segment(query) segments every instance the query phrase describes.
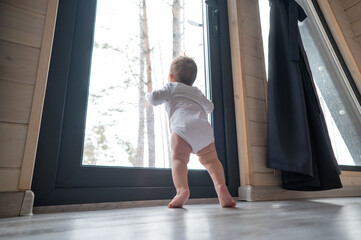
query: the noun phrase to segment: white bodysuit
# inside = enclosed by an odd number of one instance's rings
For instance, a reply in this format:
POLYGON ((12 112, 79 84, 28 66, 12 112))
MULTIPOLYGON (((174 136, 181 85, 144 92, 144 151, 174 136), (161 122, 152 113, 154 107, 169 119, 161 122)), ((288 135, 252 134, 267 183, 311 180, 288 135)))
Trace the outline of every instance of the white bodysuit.
POLYGON ((192 148, 192 153, 196 153, 213 142, 214 142, 213 130, 207 119, 207 115, 213 111, 214 106, 212 102, 208 100, 198 88, 177 82, 167 83, 165 87, 162 89, 154 91, 147 95, 148 103, 155 106, 165 103, 166 109, 169 119, 171 131, 177 134, 185 140, 192 148))

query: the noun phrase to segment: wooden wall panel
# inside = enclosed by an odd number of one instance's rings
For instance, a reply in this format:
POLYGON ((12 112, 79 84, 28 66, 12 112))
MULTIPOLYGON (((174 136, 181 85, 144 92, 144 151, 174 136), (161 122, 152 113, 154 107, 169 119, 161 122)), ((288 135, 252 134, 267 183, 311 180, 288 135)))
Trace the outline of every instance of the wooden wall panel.
POLYGON ((343 22, 344 21, 340 21, 339 24, 342 30, 342 32, 347 38, 347 40, 355 38, 354 37, 354 33, 353 33, 351 24, 343 22))
POLYGON ((333 4, 339 8, 343 10, 344 9, 344 5, 342 4, 345 4, 341 1, 337 0, 329 0, 330 4, 333 4))
POLYGON ((279 174, 271 173, 254 173, 254 186, 281 186, 282 184, 281 178, 279 174))
POLYGON ((344 8, 341 5, 340 7, 341 1, 337 0, 332 0, 334 1, 330 1, 330 6, 331 4, 332 8, 336 15, 338 15, 338 20, 348 25, 350 25, 350 22, 348 17, 345 12, 344 8))
POLYGON ((42 42, 39 60, 39 65, 37 69, 35 86, 34 91, 34 96, 32 100, 32 104, 25 148, 18 188, 20 190, 30 190, 32 181, 39 135, 44 102, 51 56, 52 50, 55 27, 58 5, 58 0, 48 0, 47 13, 44 28, 44 32, 42 38, 42 42))
POLYGON ((361 46, 361 36, 355 39, 361 46))
POLYGON ((19 216, 23 202, 24 198, 24 193, 18 192, 9 192, 5 193, 0 193, 0 217, 3 218, 18 216, 19 216))
POLYGON ((34 89, 34 86, 17 82, 13 82, 0 79, 0 121, 7 122, 19 123, 28 124, 29 118, 31 108, 34 89))
POLYGON ((352 185, 357 186, 361 186, 361 176, 342 176, 341 174, 341 181, 344 186, 351 186, 349 185, 354 186, 352 185))
MULTIPOLYGON (((356 37, 356 38, 360 36, 361 36, 361 20, 358 21, 352 24, 352 29, 356 37)), ((361 16, 361 13, 360 14, 361 16)))
POLYGON ((12 43, 5 41, 0 40, 0 79, 12 80, 17 81, 23 82, 29 84, 34 84, 38 65, 40 50, 38 49, 22 45, 12 43))
POLYGON ((246 74, 252 77, 262 79, 264 78, 264 74, 262 71, 263 68, 262 59, 258 58, 255 57, 250 55, 246 55, 247 62, 246 60, 244 64, 246 74))
POLYGON ((353 6, 359 2, 361 2, 361 0, 342 0, 340 1, 344 9, 348 9, 353 6))
POLYGON ((264 80, 259 78, 255 78, 251 76, 247 75, 245 77, 247 92, 247 96, 253 98, 263 100, 265 100, 265 95, 264 80))
POLYGON ((20 124, 4 123, 0 123, 0 168, 13 168, 15 167, 20 168, 23 157, 23 154, 25 146, 25 142, 27 133, 27 125, 20 124))
POLYGON ((246 85, 244 79, 245 73, 243 57, 243 49, 244 47, 242 37, 243 28, 242 19, 239 13, 240 13, 242 7, 240 1, 232 0, 228 0, 228 10, 230 34, 230 43, 231 53, 232 69, 233 83, 235 107, 235 113, 237 133, 237 140, 239 164, 241 186, 251 185, 253 181, 252 173, 252 161, 250 160, 251 156, 250 134, 248 116, 247 101, 246 103, 247 95, 246 85))
POLYGON ((30 189, 40 124, 52 45, 57 10, 58 0, 0 0, 0 192, 18 191, 30 189))
POLYGON ((259 40, 256 38, 250 37, 252 36, 245 35, 244 38, 244 49, 246 54, 259 58, 260 48, 261 46, 259 40))
POLYGON ((42 38, 43 29, 44 25, 45 17, 46 16, 24 10, 5 3, 0 2, 0 39, 22 44, 40 49, 42 38))
POLYGON ((252 146, 253 167, 254 172, 261 173, 272 173, 275 171, 272 169, 270 169, 266 167, 266 147, 252 146))
POLYGON ((20 173, 20 169, 18 168, 0 168, 0 192, 14 191, 18 191, 18 186, 20 173))
POLYGON ((252 146, 263 146, 263 147, 267 146, 267 141, 266 143, 267 137, 267 125, 266 123, 262 123, 250 121, 250 122, 251 142, 252 146))
POLYGON ((0 0, 0 2, 4 2, 17 7, 23 9, 44 15, 46 15, 48 0, 0 0))
POLYGON ((236 120, 244 123, 242 131, 248 133, 240 135, 243 139, 240 141, 243 143, 240 147, 239 152, 244 153, 239 165, 243 168, 241 172, 241 180, 247 181, 240 184, 242 187, 249 186, 276 186, 280 184, 279 175, 275 175, 273 169, 266 168, 266 153, 267 118, 266 95, 266 78, 263 53, 258 4, 258 1, 248 0, 236 1, 238 0, 228 0, 231 41, 232 63, 232 69, 238 74, 234 74, 235 86, 240 85, 244 86, 245 93, 240 93, 235 90, 235 96, 241 97, 241 103, 244 108, 243 112, 236 108, 236 114, 240 116, 241 120, 236 120), (238 22, 238 26, 234 26, 236 22, 238 22), (239 51, 235 55, 234 51, 239 51))
POLYGON ((258 11, 258 6, 257 1, 253 0, 242 0, 242 3, 241 14, 257 21, 257 15, 253 14, 256 12, 254 11, 258 11))
POLYGON ((361 46, 360 48, 361 44, 357 41, 357 38, 356 40, 352 39, 348 39, 347 41, 349 45, 352 52, 353 53, 361 54, 361 46))
POLYGON ((346 14, 347 14, 351 24, 361 19, 361 2, 359 2, 354 5, 353 5, 345 10, 346 14))
POLYGON ((267 123, 267 117, 266 110, 265 106, 266 104, 264 100, 260 100, 253 98, 248 97, 248 102, 249 116, 249 120, 252 121, 256 122, 267 123))
POLYGON ((354 52, 353 55, 358 66, 361 66, 361 54, 354 52))
POLYGON ((361 49, 360 41, 358 42, 354 32, 347 12, 353 14, 351 9, 361 4, 361 1, 353 1, 331 0, 324 1, 322 0, 317 0, 320 7, 327 23, 335 40, 342 55, 359 91, 361 92, 361 59, 359 56, 361 49), (344 10, 340 10, 340 6, 344 6, 344 10))
POLYGON ((250 36, 256 39, 259 39, 258 31, 257 27, 254 27, 258 24, 256 20, 250 17, 246 16, 247 17, 242 18, 241 22, 243 31, 246 35, 250 36))

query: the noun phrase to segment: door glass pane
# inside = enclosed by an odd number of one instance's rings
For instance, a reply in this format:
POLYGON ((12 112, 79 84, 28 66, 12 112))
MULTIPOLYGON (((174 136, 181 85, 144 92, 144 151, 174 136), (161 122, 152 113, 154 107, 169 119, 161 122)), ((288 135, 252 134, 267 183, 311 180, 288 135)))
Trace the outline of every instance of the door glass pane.
MULTIPOLYGON (((299 23, 299 27, 302 39, 312 72, 318 95, 327 125, 328 130, 334 152, 338 162, 340 165, 361 166, 361 115, 360 106, 349 83, 324 30, 311 1, 297 1, 304 9, 308 17, 305 21, 299 23)), ((265 52, 267 52, 268 44, 265 43, 268 39, 269 25, 269 5, 268 0, 259 0, 262 23, 262 33, 264 41, 265 52)))
MULTIPOLYGON (((83 156, 83 165, 96 165, 134 167, 146 167, 167 168, 171 167, 170 152, 170 134, 167 115, 164 106, 152 107, 153 113, 148 110, 152 108, 147 106, 145 95, 149 90, 162 88, 168 81, 169 66, 174 56, 185 53, 196 61, 198 68, 198 75, 194 85, 207 95, 207 67, 205 63, 205 29, 202 1, 186 0, 153 0, 149 1, 137 0, 120 1, 116 0, 99 0, 97 4, 97 10, 93 51, 83 156)), ((188 168, 195 169, 204 169, 193 154, 188 168)))

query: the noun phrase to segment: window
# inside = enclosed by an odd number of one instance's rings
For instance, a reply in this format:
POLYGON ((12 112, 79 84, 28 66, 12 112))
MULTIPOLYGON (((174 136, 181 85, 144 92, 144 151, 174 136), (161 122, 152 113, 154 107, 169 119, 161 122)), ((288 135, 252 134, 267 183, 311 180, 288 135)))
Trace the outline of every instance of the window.
MULTIPOLYGON (((95 27, 97 8, 97 0, 65 0, 59 2, 58 14, 51 61, 32 187, 35 194, 34 206, 104 202, 170 199, 176 194, 172 181, 171 171, 166 160, 149 167, 149 163, 132 167, 131 155, 127 151, 134 147, 138 133, 136 124, 129 134, 124 128, 119 131, 116 125, 126 117, 138 122, 137 114, 138 110, 137 73, 142 65, 136 63, 140 55, 139 44, 142 39, 136 36, 139 31, 139 1, 98 1, 98 10, 105 8, 115 8, 96 20, 101 23, 101 17, 110 18, 111 27, 101 24, 95 27), (94 156, 98 155, 97 162, 83 162, 84 148, 87 152, 92 143, 97 150, 94 156), (122 26, 122 37, 108 35, 109 29, 122 26), (132 13, 129 19, 119 19, 114 14, 125 13, 121 11, 132 13), (115 64, 120 64, 117 69, 102 70, 94 69, 104 64, 106 68, 115 64), (112 140, 121 149, 108 151, 112 140), (86 117, 101 111, 100 117, 96 115, 87 122, 86 117), (135 111, 134 117, 130 117, 133 113, 122 114, 124 110, 135 111), (86 124, 89 131, 95 130, 90 135, 86 133, 86 124), (128 93, 136 96, 131 101, 128 93), (126 21, 125 25, 120 25, 118 21, 126 21), (138 50, 127 51, 127 48, 138 50), (108 158, 105 154, 114 155, 108 158), (107 6, 106 2, 114 2, 107 6), (87 104, 95 104, 93 108, 87 104), (97 83, 92 81, 94 76, 97 83), (101 102, 106 103, 100 107, 101 102)), ((225 1, 205 1, 189 1, 190 11, 197 11, 189 16, 185 14, 186 23, 185 32, 191 37, 184 36, 186 51, 198 51, 195 55, 199 68, 199 84, 204 79, 202 88, 212 100, 215 106, 211 119, 214 130, 217 152, 226 172, 226 182, 232 196, 237 194, 239 181, 233 93, 229 43, 227 6, 225 1), (187 41, 193 41, 192 48, 187 48, 187 41)), ((165 0, 148 0, 148 7, 157 9, 148 15, 149 31, 152 26, 153 35, 149 35, 153 48, 145 51, 154 53, 150 59, 153 64, 154 89, 163 85, 168 71, 165 67, 172 57, 167 43, 160 42, 167 39, 161 35, 155 36, 155 31, 166 32, 172 37, 172 30, 164 29, 151 21, 163 21, 166 8, 169 16, 173 12, 165 0), (154 52, 164 53, 164 58, 154 52), (164 14, 159 14, 160 5, 164 14), (160 19, 153 16, 160 15, 160 19)), ((217 197, 209 173, 201 169, 190 169, 188 177, 192 198, 202 198, 217 197)), ((165 118, 161 122, 161 109, 154 115, 159 127, 166 124, 165 118)), ((161 130, 166 147, 166 131, 161 130)), ((169 157, 164 154, 161 160, 169 157)), ((165 147, 160 152, 167 152, 165 147)))
MULTIPOLYGON (((353 81, 341 58, 330 34, 323 24, 323 20, 317 8, 317 2, 310 0, 304 1, 297 1, 303 8, 308 16, 306 20, 299 23, 299 27, 305 50, 307 54, 316 87, 327 125, 330 138, 336 158, 339 164, 345 166, 357 166, 361 167, 361 108, 359 100, 359 93, 355 90, 353 81)), ((269 5, 268 0, 259 0, 262 22, 262 33, 264 41, 265 53, 267 55, 269 24, 269 5)))
MULTIPOLYGON (((195 84, 204 94, 209 95, 209 89, 206 89, 209 70, 206 65, 207 52, 205 43, 207 31, 204 19, 204 2, 184 0, 172 5, 172 1, 147 1, 145 7, 140 0, 132 0, 123 2, 115 0, 97 1, 97 7, 89 91, 86 128, 84 145, 83 164, 90 165, 171 168, 170 139, 170 134, 167 117, 164 106, 157 107, 147 106, 145 95, 148 91, 148 87, 155 89, 161 89, 168 81, 169 66, 173 55, 185 54, 194 58, 197 64, 198 72, 195 84), (146 32, 149 49, 145 49, 145 39, 142 32, 146 32), (146 51, 149 51, 149 64, 145 59, 146 51), (148 77, 146 69, 150 66, 150 74, 148 77), (147 114, 151 107, 152 112, 147 114)), ((191 155, 191 160, 188 167, 192 169, 204 169, 195 155, 191 155)))

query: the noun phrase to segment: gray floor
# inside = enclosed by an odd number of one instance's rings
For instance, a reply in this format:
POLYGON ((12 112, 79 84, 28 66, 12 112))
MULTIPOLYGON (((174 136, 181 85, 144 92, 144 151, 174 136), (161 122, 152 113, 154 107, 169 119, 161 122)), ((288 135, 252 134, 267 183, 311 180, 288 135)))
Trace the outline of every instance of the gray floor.
POLYGON ((41 214, 27 217, 0 219, 0 239, 34 239, 38 240, 47 239, 51 240, 64 239, 68 240, 73 239, 179 239, 281 239, 303 240, 336 239, 344 240, 351 239, 361 240, 361 198, 335 198, 325 199, 286 201, 258 202, 238 202, 237 209, 222 209, 216 204, 194 205, 186 205, 184 209, 169 209, 165 207, 154 207, 108 210, 69 213, 41 214))

